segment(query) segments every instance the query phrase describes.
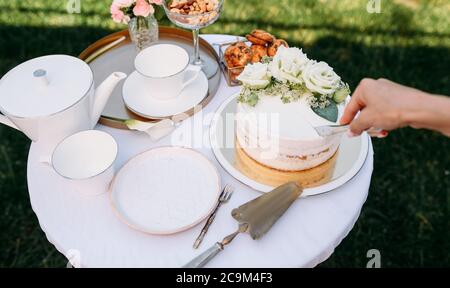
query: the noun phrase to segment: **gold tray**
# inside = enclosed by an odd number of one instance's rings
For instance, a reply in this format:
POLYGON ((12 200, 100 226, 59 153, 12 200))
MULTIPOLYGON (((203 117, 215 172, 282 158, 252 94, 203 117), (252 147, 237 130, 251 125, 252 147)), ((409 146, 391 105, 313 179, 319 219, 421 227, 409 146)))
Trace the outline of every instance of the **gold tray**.
MULTIPOLYGON (((87 62, 93 70, 95 83, 100 83, 111 73, 115 71, 120 71, 129 74, 134 71, 134 59, 138 53, 137 50, 131 42, 129 35, 128 30, 124 30, 109 35, 97 41, 84 50, 78 57, 87 62), (123 37, 126 38, 119 44, 97 56, 96 55, 99 51, 123 37)), ((144 118, 135 114, 125 107, 122 97, 122 93, 123 81, 114 91, 103 112, 99 123, 111 127, 121 129, 129 129, 124 123, 124 121, 131 119, 147 122, 154 122, 162 120, 156 118, 152 119, 144 118)), ((176 28, 162 26, 159 30, 160 38, 159 42, 179 45, 192 54, 194 50, 192 36, 190 32, 176 28)), ((198 106, 205 107, 213 99, 219 87, 221 79, 220 68, 217 72, 209 81, 209 93, 201 102, 198 106)), ((218 62, 219 58, 215 50, 209 43, 200 38, 200 49, 201 57, 208 57, 213 59, 218 62)), ((193 109, 182 113, 191 116, 202 109, 193 109)))

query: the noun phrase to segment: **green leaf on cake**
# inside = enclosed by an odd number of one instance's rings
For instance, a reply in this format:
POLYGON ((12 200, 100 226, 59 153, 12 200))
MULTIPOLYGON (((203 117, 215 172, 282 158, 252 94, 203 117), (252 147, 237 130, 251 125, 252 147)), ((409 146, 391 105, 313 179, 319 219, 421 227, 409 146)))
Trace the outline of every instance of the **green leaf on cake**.
POLYGON ((247 104, 253 107, 258 103, 259 99, 259 97, 257 93, 256 92, 252 92, 247 99, 247 104))
POLYGON ((323 108, 317 107, 311 107, 314 112, 319 116, 329 121, 333 122, 337 122, 338 118, 338 109, 336 103, 335 104, 332 100, 330 103, 330 104, 323 108))

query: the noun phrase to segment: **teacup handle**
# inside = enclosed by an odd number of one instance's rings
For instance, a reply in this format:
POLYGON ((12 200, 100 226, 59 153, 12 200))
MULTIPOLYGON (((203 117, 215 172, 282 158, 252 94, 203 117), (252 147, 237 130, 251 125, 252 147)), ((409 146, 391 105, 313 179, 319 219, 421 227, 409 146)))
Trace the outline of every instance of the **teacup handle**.
POLYGON ((186 70, 185 73, 188 74, 189 72, 193 72, 191 77, 184 81, 182 85, 182 90, 183 90, 197 79, 200 74, 202 68, 200 67, 202 66, 194 65, 189 65, 186 70))

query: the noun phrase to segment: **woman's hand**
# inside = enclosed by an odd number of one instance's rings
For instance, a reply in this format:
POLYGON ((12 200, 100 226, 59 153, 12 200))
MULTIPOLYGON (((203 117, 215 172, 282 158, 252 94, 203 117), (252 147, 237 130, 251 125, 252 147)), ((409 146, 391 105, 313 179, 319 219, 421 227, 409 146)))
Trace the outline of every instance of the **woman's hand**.
POLYGON ((354 136, 360 135, 364 131, 373 127, 389 131, 409 125, 415 128, 425 128, 437 130, 449 135, 450 123, 450 99, 447 97, 433 96, 422 91, 404 86, 385 79, 376 80, 367 78, 362 80, 356 89, 349 104, 347 106, 341 120, 341 124, 346 124, 350 123, 350 133, 354 136), (358 112, 360 112, 359 116, 355 119, 358 112), (444 118, 439 119, 438 115, 444 118))

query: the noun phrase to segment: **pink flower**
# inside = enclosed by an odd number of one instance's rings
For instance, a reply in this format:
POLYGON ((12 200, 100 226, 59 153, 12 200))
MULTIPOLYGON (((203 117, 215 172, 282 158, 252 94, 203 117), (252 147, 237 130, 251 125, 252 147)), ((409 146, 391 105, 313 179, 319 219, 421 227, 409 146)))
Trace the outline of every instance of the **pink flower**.
POLYGON ((141 16, 146 17, 154 13, 154 9, 153 6, 148 3, 147 0, 137 0, 136 5, 133 10, 133 13, 137 16, 141 16))
POLYGON ((162 0, 150 0, 151 3, 158 5, 162 5, 162 0))
POLYGON ((111 6, 110 10, 112 17, 113 21, 117 23, 121 23, 126 24, 130 21, 130 17, 124 13, 123 8, 127 8, 134 4, 136 0, 114 0, 111 6))
POLYGON ((111 6, 110 13, 111 11, 112 18, 114 22, 118 23, 122 23, 124 19, 125 14, 124 13, 118 5, 114 2, 111 6))
POLYGON ((122 22, 125 24, 128 24, 129 23, 131 19, 130 16, 126 15, 125 15, 122 22))

